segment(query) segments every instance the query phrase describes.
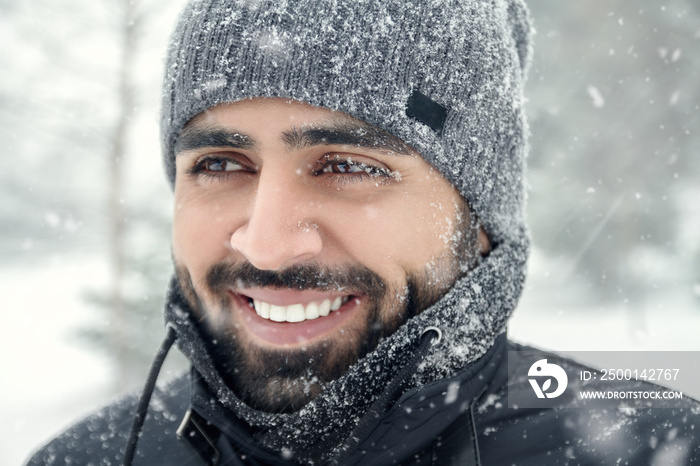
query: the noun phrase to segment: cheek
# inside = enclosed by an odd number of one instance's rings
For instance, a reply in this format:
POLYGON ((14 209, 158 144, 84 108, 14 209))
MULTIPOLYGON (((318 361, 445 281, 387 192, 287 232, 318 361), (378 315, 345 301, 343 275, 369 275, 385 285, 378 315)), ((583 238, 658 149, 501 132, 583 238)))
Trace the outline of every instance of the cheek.
POLYGON ((393 210, 395 204, 390 210, 381 203, 364 204, 356 209, 356 214, 346 217, 345 225, 342 229, 346 242, 350 244, 353 252, 361 261, 375 266, 379 265, 383 268, 391 267, 402 248, 403 234, 402 229, 393 210))
POLYGON ((442 199, 438 196, 425 195, 418 198, 411 196, 404 205, 404 209, 395 213, 393 224, 396 231, 396 236, 399 240, 396 247, 401 249, 402 255, 407 261, 406 266, 414 269, 427 263, 450 247, 450 240, 454 231, 455 208, 452 202, 442 199))
POLYGON ((338 237, 355 259, 375 271, 393 275, 398 274, 404 275, 406 270, 415 270, 423 266, 448 248, 454 230, 455 206, 454 202, 429 193, 411 194, 400 192, 393 196, 374 202, 361 205, 348 206, 340 210, 345 215, 336 215, 335 221, 329 222, 338 237))
POLYGON ((173 228, 173 253, 177 262, 187 268, 195 281, 201 278, 206 272, 208 266, 223 259, 230 248, 230 237, 228 224, 229 220, 225 217, 221 202, 199 199, 195 196, 179 194, 176 189, 174 205, 173 228))

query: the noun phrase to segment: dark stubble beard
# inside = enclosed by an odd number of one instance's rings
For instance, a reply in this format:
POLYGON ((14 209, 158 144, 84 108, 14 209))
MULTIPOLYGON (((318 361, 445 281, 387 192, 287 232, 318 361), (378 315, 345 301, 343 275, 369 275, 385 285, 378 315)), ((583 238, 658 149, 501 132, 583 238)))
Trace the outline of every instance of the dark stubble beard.
MULTIPOLYGON (((214 362, 225 381, 244 402, 258 410, 280 413, 296 411, 318 395, 328 384, 342 375, 354 364, 394 332, 408 319, 435 303, 454 283, 464 270, 470 269, 477 259, 475 234, 469 234, 421 271, 407 274, 407 285, 398 287, 389 284, 369 269, 360 265, 347 265, 331 268, 312 263, 297 265, 281 271, 259 270, 247 262, 234 263, 224 262, 213 265, 206 275, 203 293, 196 289, 186 268, 175 263, 179 285, 199 321, 206 345, 214 362), (300 348, 292 349, 271 349, 253 345, 242 329, 233 322, 231 308, 232 304, 229 292, 231 287, 242 289, 248 287, 263 287, 350 293, 365 296, 367 303, 363 318, 357 318, 349 325, 344 327, 342 336, 324 339, 300 348), (206 305, 202 295, 212 297, 206 305)), ((469 227, 460 231, 469 233, 469 227)))

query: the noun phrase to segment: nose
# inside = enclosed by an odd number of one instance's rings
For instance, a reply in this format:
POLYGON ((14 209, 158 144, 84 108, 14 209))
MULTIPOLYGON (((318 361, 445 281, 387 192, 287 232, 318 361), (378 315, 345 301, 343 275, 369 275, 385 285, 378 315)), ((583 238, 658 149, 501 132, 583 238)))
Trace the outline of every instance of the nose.
POLYGON ((254 267, 263 270, 280 270, 315 257, 322 251, 323 244, 318 225, 314 218, 319 209, 315 208, 313 200, 301 182, 293 174, 287 178, 283 175, 270 172, 260 174, 254 194, 244 220, 231 234, 230 243, 231 247, 243 255, 254 267))

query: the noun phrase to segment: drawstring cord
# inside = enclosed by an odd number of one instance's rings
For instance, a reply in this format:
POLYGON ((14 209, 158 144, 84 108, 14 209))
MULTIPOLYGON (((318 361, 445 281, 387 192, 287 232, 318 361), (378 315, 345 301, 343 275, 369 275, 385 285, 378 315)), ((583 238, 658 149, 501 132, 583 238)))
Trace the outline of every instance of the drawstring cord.
MULTIPOLYGON (((439 344, 442 338, 442 333, 438 327, 428 327, 422 333, 420 342, 412 358, 391 381, 384 392, 371 406, 367 412, 358 423, 339 451, 335 458, 331 460, 331 465, 344 465, 361 440, 366 437, 376 420, 399 395, 405 383, 414 373, 420 363, 426 357, 431 346, 439 344)), ((131 466, 135 455, 137 445, 144 423, 151 397, 154 390, 158 376, 166 357, 177 337, 173 326, 168 324, 166 336, 153 362, 136 411, 127 443, 123 466, 131 466)))
POLYGON ((166 357, 176 339, 176 335, 174 327, 168 323, 166 330, 166 336, 153 362, 136 411, 127 443, 123 466, 131 466, 132 464, 138 442, 145 419, 152 394, 154 390, 158 376, 166 357))
POLYGON ((358 445, 361 439, 365 438, 373 426, 374 422, 398 396, 406 380, 412 376, 420 363, 424 359, 428 352, 430 347, 439 344, 442 338, 442 333, 439 328, 432 326, 426 328, 421 335, 421 339, 412 359, 405 365, 397 375, 389 384, 384 392, 372 405, 367 412, 360 420, 339 451, 336 457, 331 460, 330 464, 340 466, 345 464, 358 445), (432 336, 427 336, 432 333, 432 336))

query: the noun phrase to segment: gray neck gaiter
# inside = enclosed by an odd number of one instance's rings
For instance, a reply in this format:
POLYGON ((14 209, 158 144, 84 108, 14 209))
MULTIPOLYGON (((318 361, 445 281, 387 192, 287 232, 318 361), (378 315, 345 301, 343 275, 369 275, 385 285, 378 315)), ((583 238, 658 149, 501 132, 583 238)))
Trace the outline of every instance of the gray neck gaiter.
POLYGON ((310 464, 325 463, 330 459, 372 403, 410 358, 425 328, 436 325, 444 334, 440 344, 432 347, 406 389, 418 387, 452 375, 480 358, 493 344, 496 338, 505 331, 507 320, 517 303, 523 286, 529 245, 526 232, 521 232, 522 241, 495 245, 489 256, 459 281, 434 305, 409 320, 394 333, 327 387, 320 395, 296 412, 280 414, 261 412, 248 406, 227 386, 207 350, 202 335, 177 287, 172 286, 165 312, 166 322, 174 326, 178 337, 177 344, 204 380, 209 390, 216 399, 255 431, 258 443, 274 451, 290 450, 295 460, 310 464))

